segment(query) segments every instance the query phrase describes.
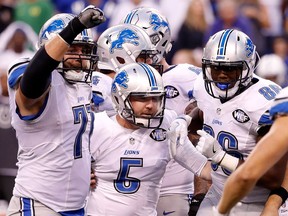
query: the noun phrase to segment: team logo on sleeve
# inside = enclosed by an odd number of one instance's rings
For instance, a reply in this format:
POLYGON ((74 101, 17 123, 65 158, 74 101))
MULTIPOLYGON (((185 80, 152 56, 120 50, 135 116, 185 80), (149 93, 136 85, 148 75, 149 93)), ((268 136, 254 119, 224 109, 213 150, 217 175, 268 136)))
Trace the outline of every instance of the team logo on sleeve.
POLYGON ((167 131, 166 130, 161 128, 156 128, 158 129, 154 129, 150 134, 150 136, 153 140, 158 141, 164 141, 166 138, 167 131))
POLYGON ((179 96, 179 91, 174 87, 170 85, 168 85, 164 87, 166 94, 166 98, 174 98, 178 96, 179 96))
POLYGON ((245 123, 249 121, 250 119, 248 115, 242 110, 240 109, 236 109, 236 110, 232 112, 232 115, 235 120, 241 123, 245 123))

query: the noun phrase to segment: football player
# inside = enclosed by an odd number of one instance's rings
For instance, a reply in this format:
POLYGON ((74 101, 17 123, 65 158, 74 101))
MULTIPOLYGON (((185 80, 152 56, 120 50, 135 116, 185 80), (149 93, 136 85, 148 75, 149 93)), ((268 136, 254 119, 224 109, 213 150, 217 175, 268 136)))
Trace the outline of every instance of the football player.
MULTIPOLYGON (((166 108, 174 110, 180 115, 185 113, 185 109, 191 102, 190 91, 193 86, 196 77, 200 74, 202 69, 189 64, 169 65, 165 62, 165 57, 172 47, 171 36, 171 32, 168 20, 156 9, 144 7, 140 7, 132 11, 125 16, 121 22, 136 25, 144 29, 149 36, 152 42, 156 47, 158 53, 156 61, 162 64, 164 69, 163 78, 166 94, 166 108)), ((194 215, 197 210, 194 205, 198 205, 201 200, 200 196, 207 192, 207 183, 196 178, 197 179, 198 187, 194 188, 193 182, 194 180, 194 175, 173 160, 168 164, 162 183, 159 201, 157 207, 157 215, 165 215, 169 212, 169 215, 177 216, 187 215, 189 211, 189 203, 196 194, 197 194, 200 200, 194 199, 192 204, 193 212, 191 215, 194 215), (177 172, 177 178, 175 176, 177 172)))
MULTIPOLYGON (((272 101, 282 88, 271 81, 263 79, 255 75, 254 71, 257 65, 258 57, 255 46, 251 40, 247 35, 240 31, 232 29, 226 29, 211 36, 205 47, 202 61, 203 69, 203 76, 198 76, 193 89, 193 96, 196 100, 198 106, 203 113, 204 123, 203 131, 198 132, 201 136, 198 148, 200 152, 212 160, 214 163, 212 167, 212 184, 202 203, 201 204, 197 215, 213 215, 212 207, 217 205, 222 193, 224 184, 231 172, 224 168, 219 166, 223 163, 229 161, 230 170, 234 170, 239 164, 243 162, 254 148, 257 142, 269 129, 272 123, 267 112, 270 106, 272 101)), ((246 215, 248 210, 250 215, 260 215, 269 194, 270 190, 281 183, 275 174, 283 175, 285 168, 285 160, 281 160, 278 165, 278 169, 272 169, 270 173, 269 177, 263 178, 262 182, 258 182, 259 187, 255 187, 253 191, 242 200, 242 204, 236 211, 238 215, 246 215)))
MULTIPOLYGON (((271 116, 274 121, 269 131, 257 144, 243 165, 238 168, 228 179, 225 184, 224 191, 214 215, 228 215, 228 211, 239 201, 255 188, 257 181, 282 158, 287 154, 288 150, 287 142, 288 138, 287 128, 288 120, 287 114, 288 112, 288 88, 286 87, 278 94, 271 106, 270 113, 271 116)), ((271 192, 262 215, 278 215, 278 210, 281 205, 283 205, 288 197, 288 181, 287 172, 282 186, 276 189, 271 192)), ((279 215, 288 215, 284 208, 280 210, 279 215)))
POLYGON ((111 27, 104 31, 97 40, 97 52, 98 58, 97 71, 93 72, 92 79, 92 88, 93 96, 92 103, 94 112, 105 111, 110 115, 114 115, 115 113, 111 98, 111 87, 112 81, 117 71, 122 67, 130 63, 139 62, 145 62, 159 68, 158 65, 154 64, 157 52, 154 45, 151 43, 150 39, 143 29, 137 26, 128 24, 119 24, 119 25, 111 27))
POLYGON ((186 136, 182 145, 170 144, 167 138, 167 132, 170 124, 177 116, 175 111, 165 109, 165 92, 162 79, 158 71, 148 64, 140 63, 132 63, 121 68, 117 73, 113 80, 111 90, 113 104, 116 108, 117 114, 113 116, 109 117, 106 112, 95 113, 94 130, 91 139, 91 151, 92 155, 95 160, 93 164, 98 181, 95 190, 91 192, 88 202, 87 215, 125 215, 130 216, 157 215, 156 208, 157 202, 160 194, 161 182, 167 166, 169 162, 172 158, 187 169, 191 171, 195 174, 209 180, 210 176, 211 168, 210 164, 205 157, 196 150, 186 136))
POLYGON ((15 129, 19 144, 18 159, 18 172, 15 180, 15 184, 7 215, 39 215, 43 216, 76 215, 84 215, 84 206, 89 189, 91 162, 91 156, 89 151, 90 135, 92 128, 92 124, 90 112, 91 88, 89 84, 91 74, 95 60, 94 45, 89 29, 100 24, 105 21, 103 12, 91 5, 86 8, 77 16, 70 14, 58 14, 49 19, 43 26, 39 34, 38 51, 31 60, 24 60, 12 66, 9 71, 9 90, 12 125, 15 129))

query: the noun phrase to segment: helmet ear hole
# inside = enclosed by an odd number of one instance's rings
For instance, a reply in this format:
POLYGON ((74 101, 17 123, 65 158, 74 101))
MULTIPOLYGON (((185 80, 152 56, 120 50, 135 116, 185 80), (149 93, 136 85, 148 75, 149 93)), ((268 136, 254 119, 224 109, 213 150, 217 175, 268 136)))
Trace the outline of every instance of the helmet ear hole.
POLYGON ((121 64, 125 64, 125 60, 121 57, 117 56, 116 58, 119 63, 121 64))

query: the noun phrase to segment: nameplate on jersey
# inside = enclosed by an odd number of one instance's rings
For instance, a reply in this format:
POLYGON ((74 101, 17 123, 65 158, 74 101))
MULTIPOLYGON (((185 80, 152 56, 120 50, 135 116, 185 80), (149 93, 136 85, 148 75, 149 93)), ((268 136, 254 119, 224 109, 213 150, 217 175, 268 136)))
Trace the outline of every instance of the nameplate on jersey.
POLYGON ((242 110, 240 109, 236 109, 236 110, 232 112, 232 115, 235 120, 241 123, 245 123, 249 121, 250 119, 248 115, 242 110))
POLYGON ((174 98, 178 96, 179 96, 179 92, 174 86, 168 85, 164 87, 166 94, 166 98, 174 98))
POLYGON ((158 141, 163 141, 165 140, 167 135, 167 131, 166 130, 161 128, 156 128, 158 129, 154 129, 150 134, 150 136, 153 140, 158 141))

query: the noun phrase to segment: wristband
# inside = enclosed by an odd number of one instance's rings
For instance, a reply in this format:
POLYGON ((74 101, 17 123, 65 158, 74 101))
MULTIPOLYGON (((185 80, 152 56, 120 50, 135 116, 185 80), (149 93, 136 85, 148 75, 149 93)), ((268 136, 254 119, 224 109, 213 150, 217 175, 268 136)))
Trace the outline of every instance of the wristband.
POLYGON ((273 195, 277 195, 281 197, 282 201, 282 204, 280 205, 283 205, 288 197, 288 193, 286 189, 282 187, 275 189, 270 192, 269 196, 273 195))
POLYGON ((59 34, 61 37, 67 44, 71 45, 74 40, 78 34, 82 32, 86 27, 81 23, 78 17, 76 17, 72 19, 68 24, 59 34))
POLYGON ((222 167, 227 169, 232 172, 237 168, 239 161, 239 159, 233 156, 228 154, 227 155, 226 151, 223 157, 219 163, 218 164, 222 167))

